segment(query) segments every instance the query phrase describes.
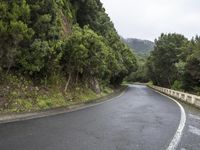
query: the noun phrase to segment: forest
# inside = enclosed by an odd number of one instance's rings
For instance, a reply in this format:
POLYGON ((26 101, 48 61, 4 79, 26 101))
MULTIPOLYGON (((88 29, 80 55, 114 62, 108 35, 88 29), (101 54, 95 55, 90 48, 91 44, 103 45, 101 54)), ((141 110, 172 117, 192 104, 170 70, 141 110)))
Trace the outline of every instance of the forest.
POLYGON ((15 112, 55 107, 67 105, 79 99, 83 98, 88 99, 88 96, 103 93, 101 92, 113 90, 107 87, 118 87, 126 76, 137 69, 137 62, 135 56, 131 51, 121 40, 115 29, 113 24, 104 9, 100 0, 42 0, 1 0, 0 7, 0 110, 17 111, 15 112))
POLYGON ((200 94, 200 37, 198 36, 195 37, 190 40, 189 40, 185 37, 183 35, 177 34, 173 33, 175 34, 162 34, 155 42, 155 47, 147 61, 147 76, 152 80, 154 84, 174 89, 179 90, 181 90, 197 94, 200 94))
POLYGON ((174 33, 170 33, 168 34, 162 34, 155 40, 155 44, 154 49, 146 59, 139 63, 139 67, 137 71, 131 74, 127 79, 129 81, 152 82, 152 84, 181 91, 187 92, 200 95, 200 37, 198 36, 194 37, 190 40, 180 34, 174 33))
POLYGON ((190 40, 182 35, 176 33, 162 34, 155 41, 154 50, 149 54, 143 58, 135 56, 133 52, 124 42, 118 34, 113 24, 105 10, 100 0, 34 0, 36 1, 28 0, 1 0, 0 7, 0 112, 16 112, 37 110, 70 105, 100 97, 112 92, 114 88, 119 87, 123 81, 134 82, 151 82, 155 85, 188 92, 200 95, 200 37, 196 36, 190 40))

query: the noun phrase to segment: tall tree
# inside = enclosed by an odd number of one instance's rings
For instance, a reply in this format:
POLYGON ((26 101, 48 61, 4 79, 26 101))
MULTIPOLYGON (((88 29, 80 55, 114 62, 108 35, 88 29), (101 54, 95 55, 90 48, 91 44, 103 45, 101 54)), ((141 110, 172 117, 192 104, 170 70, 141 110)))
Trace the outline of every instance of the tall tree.
POLYGON ((198 92, 200 92, 200 37, 197 36, 196 38, 192 40, 188 50, 189 51, 191 52, 187 59, 185 66, 185 71, 183 77, 183 82, 185 90, 193 91, 198 92))
POLYGON ((154 51, 152 51, 151 55, 149 58, 147 63, 148 67, 148 73, 150 74, 150 78, 152 79, 154 83, 158 85, 163 86, 171 87, 176 79, 177 79, 178 71, 177 73, 176 63, 178 63, 180 58, 180 54, 181 54, 183 49, 186 45, 188 41, 187 40, 183 35, 177 34, 161 34, 161 36, 157 39, 159 40, 155 40, 155 44, 154 51))
POLYGON ((2 0, 0 6, 0 57, 0 67, 7 70, 8 73, 10 69, 10 68, 15 65, 16 61, 16 57, 20 52, 20 42, 21 42, 26 39, 30 39, 34 33, 32 29, 27 26, 27 22, 29 21, 30 14, 30 10, 29 6, 26 2, 25 0, 17 1, 19 0, 14 0, 11 2, 7 2, 6 0, 2 0))

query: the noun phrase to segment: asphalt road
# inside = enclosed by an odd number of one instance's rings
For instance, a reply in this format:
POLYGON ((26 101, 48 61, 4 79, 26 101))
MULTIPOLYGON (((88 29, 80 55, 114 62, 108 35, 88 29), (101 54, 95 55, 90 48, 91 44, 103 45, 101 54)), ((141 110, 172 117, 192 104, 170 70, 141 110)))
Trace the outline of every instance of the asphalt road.
MULTIPOLYGON (((178 128, 181 115, 180 110, 177 104, 171 100, 163 96, 144 86, 138 85, 131 85, 122 96, 98 105, 88 108, 72 112, 43 118, 11 123, 0 124, 0 150, 166 150, 178 128)), ((187 150, 183 142, 181 141, 178 149, 183 150, 187 150)), ((188 132, 189 124, 187 122, 188 126, 184 132, 188 132)), ((197 144, 192 148, 198 148, 197 144)), ((199 136, 195 137, 198 142, 199 136)), ((182 136, 184 140, 186 134, 182 136)))

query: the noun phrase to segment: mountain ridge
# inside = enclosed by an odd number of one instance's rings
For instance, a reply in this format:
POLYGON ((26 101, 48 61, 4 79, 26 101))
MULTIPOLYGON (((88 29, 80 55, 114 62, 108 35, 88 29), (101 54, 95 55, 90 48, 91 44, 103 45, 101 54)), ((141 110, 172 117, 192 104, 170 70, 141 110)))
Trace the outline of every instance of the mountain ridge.
POLYGON ((146 40, 135 38, 128 38, 124 39, 123 37, 123 40, 135 53, 140 54, 147 54, 147 55, 152 51, 154 46, 154 42, 150 41, 151 40, 146 40))

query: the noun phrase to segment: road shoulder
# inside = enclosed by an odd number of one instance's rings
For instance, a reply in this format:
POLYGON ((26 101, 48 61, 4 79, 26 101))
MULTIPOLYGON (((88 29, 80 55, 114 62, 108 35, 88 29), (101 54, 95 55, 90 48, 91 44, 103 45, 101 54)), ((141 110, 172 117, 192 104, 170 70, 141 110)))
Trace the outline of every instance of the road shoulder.
POLYGON ((14 122, 20 121, 33 119, 46 117, 61 114, 71 112, 83 109, 90 107, 92 107, 103 103, 107 101, 112 100, 123 95, 127 89, 129 87, 127 86, 123 86, 123 87, 118 90, 117 90, 112 93, 97 99, 93 99, 93 100, 87 102, 74 105, 73 105, 66 107, 55 108, 41 111, 31 112, 17 113, 13 113, 1 114, 0 117, 0 124, 14 122))
POLYGON ((176 132, 174 135, 174 136, 171 141, 167 149, 168 150, 175 150, 178 146, 180 142, 183 135, 183 133, 186 123, 186 114, 184 109, 182 105, 175 99, 170 96, 169 96, 154 89, 150 87, 148 88, 150 88, 161 95, 166 97, 171 100, 175 102, 179 107, 181 114, 180 122, 176 132))

